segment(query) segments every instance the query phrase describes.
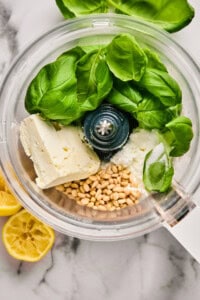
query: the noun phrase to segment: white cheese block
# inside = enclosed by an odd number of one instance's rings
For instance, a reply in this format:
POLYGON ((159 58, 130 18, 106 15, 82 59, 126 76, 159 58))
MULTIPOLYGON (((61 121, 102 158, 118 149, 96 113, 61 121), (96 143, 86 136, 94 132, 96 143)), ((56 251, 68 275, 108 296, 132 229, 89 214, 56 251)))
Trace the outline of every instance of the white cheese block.
POLYGON ((46 123, 38 114, 31 115, 22 121, 20 128, 20 139, 26 154, 33 162, 36 174, 37 174, 36 183, 40 188, 44 189, 75 180, 84 179, 97 172, 100 166, 100 161, 96 153, 85 143, 81 140, 81 128, 73 126, 67 126, 57 131, 51 124, 46 123))

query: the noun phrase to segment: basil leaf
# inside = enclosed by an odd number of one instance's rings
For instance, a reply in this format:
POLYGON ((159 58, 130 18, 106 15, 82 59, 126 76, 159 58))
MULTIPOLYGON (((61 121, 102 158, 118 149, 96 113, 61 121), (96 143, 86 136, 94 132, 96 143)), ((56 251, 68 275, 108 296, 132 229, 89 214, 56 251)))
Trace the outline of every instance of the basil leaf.
POLYGON ((77 91, 78 101, 82 110, 87 111, 96 109, 101 103, 104 98, 108 95, 112 87, 112 78, 111 73, 106 63, 105 58, 105 50, 101 48, 100 50, 96 50, 88 53, 83 56, 79 61, 77 65, 76 75, 77 77, 77 91))
POLYGON ((108 102, 114 105, 118 108, 132 114, 137 110, 137 106, 140 101, 142 100, 142 96, 141 94, 135 86, 130 82, 123 82, 117 79, 115 79, 113 88, 108 96, 108 102))
POLYGON ((152 150, 146 155, 144 163, 143 174, 143 180, 145 187, 148 191, 165 192, 171 187, 172 179, 174 172, 172 161, 167 152, 165 148, 163 143, 160 143, 152 150))
POLYGON ((157 53, 153 51, 148 48, 147 48, 143 49, 143 50, 147 58, 147 67, 150 68, 151 68, 167 72, 167 68, 165 66, 161 61, 157 53))
POLYGON ((66 19, 75 17, 75 14, 71 12, 68 8, 68 7, 65 2, 66 1, 60 0, 56 0, 56 3, 61 12, 66 19))
POLYGON ((139 81, 143 75, 145 71, 147 62, 147 58, 142 49, 138 44, 134 38, 134 37, 129 34, 120 34, 115 37, 107 47, 106 60, 110 69, 115 76, 116 77, 123 81, 126 81, 134 79, 135 81, 139 81))
POLYGON ((191 5, 189 5, 187 0, 140 0, 142 1, 134 0, 107 0, 111 5, 116 8, 117 12, 144 19, 145 20, 151 22, 156 25, 170 32, 174 32, 181 29, 190 23, 194 16, 194 10, 191 5))
POLYGON ((176 81, 166 72, 151 68, 147 68, 143 76, 138 84, 141 87, 156 97, 166 106, 174 106, 179 103, 181 103, 181 97, 182 97, 180 88, 176 81))
POLYGON ((171 148, 170 155, 175 157, 180 156, 181 156, 189 150, 191 140, 193 139, 192 123, 190 119, 184 116, 179 116, 167 124, 166 123, 166 128, 170 131, 167 131, 164 135, 165 138, 171 148))
POLYGON ((172 117, 171 119, 175 118, 179 116, 180 116, 180 115, 182 108, 182 103, 180 103, 174 106, 169 107, 165 110, 170 113, 172 117))
POLYGON ((165 125, 167 123, 173 118, 173 115, 171 111, 166 109, 166 108, 159 100, 159 99, 151 95, 146 95, 143 99, 138 105, 137 110, 135 116, 139 124, 139 127, 147 129, 151 129, 155 128, 158 129, 162 129, 165 125))
POLYGON ((97 44, 93 44, 95 45, 81 45, 81 49, 86 53, 89 53, 93 51, 98 50, 98 51, 102 49, 102 48, 106 46, 102 44, 103 45, 97 44))
POLYGON ((82 1, 76 0, 56 0, 56 3, 64 17, 66 18, 70 18, 79 16, 87 14, 98 13, 104 13, 108 11, 107 1, 105 0, 86 0, 82 1))
POLYGON ((77 95, 76 91, 77 89, 76 68, 76 64, 77 60, 81 57, 83 53, 81 49, 78 47, 67 52, 62 55, 55 61, 43 67, 32 81, 29 86, 27 92, 25 100, 25 107, 29 113, 42 113, 45 118, 56 121, 58 120, 62 124, 68 124, 77 119, 80 114, 80 112, 77 101, 77 95))

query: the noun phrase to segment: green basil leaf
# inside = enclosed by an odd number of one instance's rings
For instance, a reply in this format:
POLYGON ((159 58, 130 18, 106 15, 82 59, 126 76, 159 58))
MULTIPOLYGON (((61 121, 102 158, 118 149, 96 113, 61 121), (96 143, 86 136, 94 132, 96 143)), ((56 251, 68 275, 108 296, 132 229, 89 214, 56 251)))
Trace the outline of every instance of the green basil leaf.
POLYGON ((76 92, 76 85, 72 86, 69 91, 65 90, 59 90, 55 91, 47 92, 42 99, 41 99, 39 112, 47 119, 59 122, 60 124, 67 125, 80 118, 83 114, 84 113, 80 111, 77 101, 76 92), (59 101, 55 100, 59 98, 59 101))
POLYGON ((142 100, 142 96, 137 87, 136 87, 130 82, 123 82, 117 79, 115 79, 113 87, 109 95, 108 96, 108 102, 114 105, 118 108, 132 114, 137 110, 137 106, 140 101, 142 100))
POLYGON ((80 115, 79 109, 77 103, 77 92, 76 65, 77 61, 83 53, 79 47, 77 47, 60 56, 57 60, 43 67, 32 81, 29 86, 27 92, 25 100, 25 107, 29 113, 42 113, 45 118, 52 120, 59 120, 59 122, 63 124, 67 124, 71 122, 76 119, 80 115))
POLYGON ((77 77, 77 89, 78 101, 82 110, 87 111, 96 109, 101 103, 104 98, 108 95, 112 87, 112 76, 110 71, 105 60, 105 49, 99 49, 101 50, 96 50, 88 53, 83 56, 79 61, 77 65, 76 75, 77 77))
POLYGON ((115 76, 116 77, 123 81, 128 81, 134 79, 135 81, 139 81, 145 72, 147 60, 146 56, 143 51, 134 38, 134 37, 129 34, 120 34, 115 37, 107 47, 106 60, 110 69, 115 76))
POLYGON ((190 23, 194 16, 194 10, 191 5, 189 5, 187 0, 139 0, 141 1, 135 0, 107 0, 111 5, 116 8, 117 12, 120 12, 124 14, 141 18, 154 24, 170 32, 174 32, 179 30, 184 27, 190 23))
POLYGON ((105 47, 105 45, 101 44, 96 44, 92 45, 81 45, 81 48, 85 53, 89 53, 96 50, 98 51, 105 47))
POLYGON ((167 72, 167 68, 165 66, 161 61, 160 58, 157 53, 152 50, 148 49, 150 48, 147 48, 143 49, 144 52, 147 57, 147 67, 150 68, 151 68, 167 72))
POLYGON ((83 55, 85 55, 86 52, 84 51, 82 47, 78 46, 76 46, 76 47, 64 52, 60 55, 57 57, 56 61, 61 60, 59 59, 65 58, 71 56, 75 56, 77 62, 83 55))
POLYGON ((163 105, 171 107, 171 106, 175 106, 176 104, 181 103, 181 97, 182 97, 180 88, 177 82, 166 72, 155 69, 149 68, 147 68, 143 76, 138 84, 141 87, 159 99, 163 104, 163 105))
POLYGON ((66 18, 70 18, 79 16, 87 14, 98 13, 104 13, 108 11, 107 1, 105 0, 86 0, 82 1, 76 0, 56 0, 56 3, 64 17, 66 18))
POLYGON ((167 124, 166 123, 166 128, 170 131, 167 131, 164 135, 165 138, 171 148, 170 155, 175 157, 180 156, 181 156, 189 150, 191 140, 192 140, 193 136, 192 123, 190 119, 184 116, 179 116, 167 124))
POLYGON ((171 115, 171 119, 173 119, 179 116, 180 116, 180 115, 182 108, 182 103, 180 103, 174 106, 168 107, 167 107, 166 111, 170 113, 171 115))
POLYGON ((61 0, 56 0, 56 3, 58 7, 63 15, 65 19, 71 18, 75 17, 75 14, 70 11, 65 3, 65 1, 61 0))
POLYGON ((161 129, 173 118, 173 114, 168 110, 166 108, 159 100, 159 99, 149 94, 144 97, 142 101, 138 104, 137 110, 135 114, 135 118, 136 118, 139 124, 139 127, 147 129, 151 129, 155 128, 156 129, 161 129))
POLYGON ((146 155, 144 163, 143 174, 143 180, 145 187, 148 191, 165 192, 171 187, 173 174, 174 174, 174 171, 171 158, 168 155, 163 143, 160 143, 152 150, 146 155))

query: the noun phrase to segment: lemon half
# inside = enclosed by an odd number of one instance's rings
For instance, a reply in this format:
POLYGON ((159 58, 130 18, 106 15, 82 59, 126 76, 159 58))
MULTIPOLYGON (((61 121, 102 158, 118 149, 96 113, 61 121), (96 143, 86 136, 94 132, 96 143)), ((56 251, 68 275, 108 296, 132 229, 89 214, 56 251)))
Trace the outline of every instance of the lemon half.
POLYGON ((16 198, 10 193, 6 191, 2 191, 1 189, 0 194, 0 216, 9 216, 14 214, 18 212, 21 208, 22 207, 16 198))
POLYGON ((20 210, 21 208, 22 207, 18 201, 12 193, 10 192, 8 187, 1 173, 0 174, 0 216, 9 216, 14 214, 20 210))
POLYGON ((34 262, 39 261, 50 250, 53 245, 55 238, 55 234, 53 229, 43 223, 23 209, 23 210, 14 215, 8 219, 3 228, 2 234, 3 236, 3 242, 9 254, 13 257, 17 259, 25 261, 34 262))

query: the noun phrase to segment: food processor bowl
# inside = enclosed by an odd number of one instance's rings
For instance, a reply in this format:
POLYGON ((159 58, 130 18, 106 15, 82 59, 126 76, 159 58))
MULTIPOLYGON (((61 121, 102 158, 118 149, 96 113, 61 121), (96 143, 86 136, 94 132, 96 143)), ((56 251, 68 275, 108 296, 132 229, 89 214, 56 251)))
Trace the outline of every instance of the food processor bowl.
MULTIPOLYGON (((117 240, 130 238, 145 234, 161 226, 163 220, 148 197, 142 200, 136 205, 116 211, 98 211, 91 208, 78 205, 75 201, 67 199, 64 195, 54 189, 42 190, 38 188, 35 182, 35 174, 32 163, 23 150, 19 137, 19 131, 20 123, 28 114, 24 107, 24 103, 27 87, 33 78, 44 65, 52 61, 62 53, 77 45, 84 46, 99 44, 107 44, 116 35, 122 33, 130 33, 137 39, 140 44, 156 51, 166 65, 170 73, 177 81, 182 89, 183 99, 183 114, 192 120, 194 135, 189 151, 182 157, 176 159, 174 181, 179 183, 188 194, 193 196, 198 188, 200 179, 200 141, 199 137, 200 101, 199 69, 191 57, 172 38, 169 34, 145 22, 124 15, 102 14, 82 17, 63 22, 39 38, 20 54, 14 61, 6 75, 2 84, 0 96, 0 155, 1 167, 12 190, 25 208, 34 215, 60 232, 77 237, 92 240, 117 240)), ((167 204, 170 200, 170 194, 163 200, 167 204)))

